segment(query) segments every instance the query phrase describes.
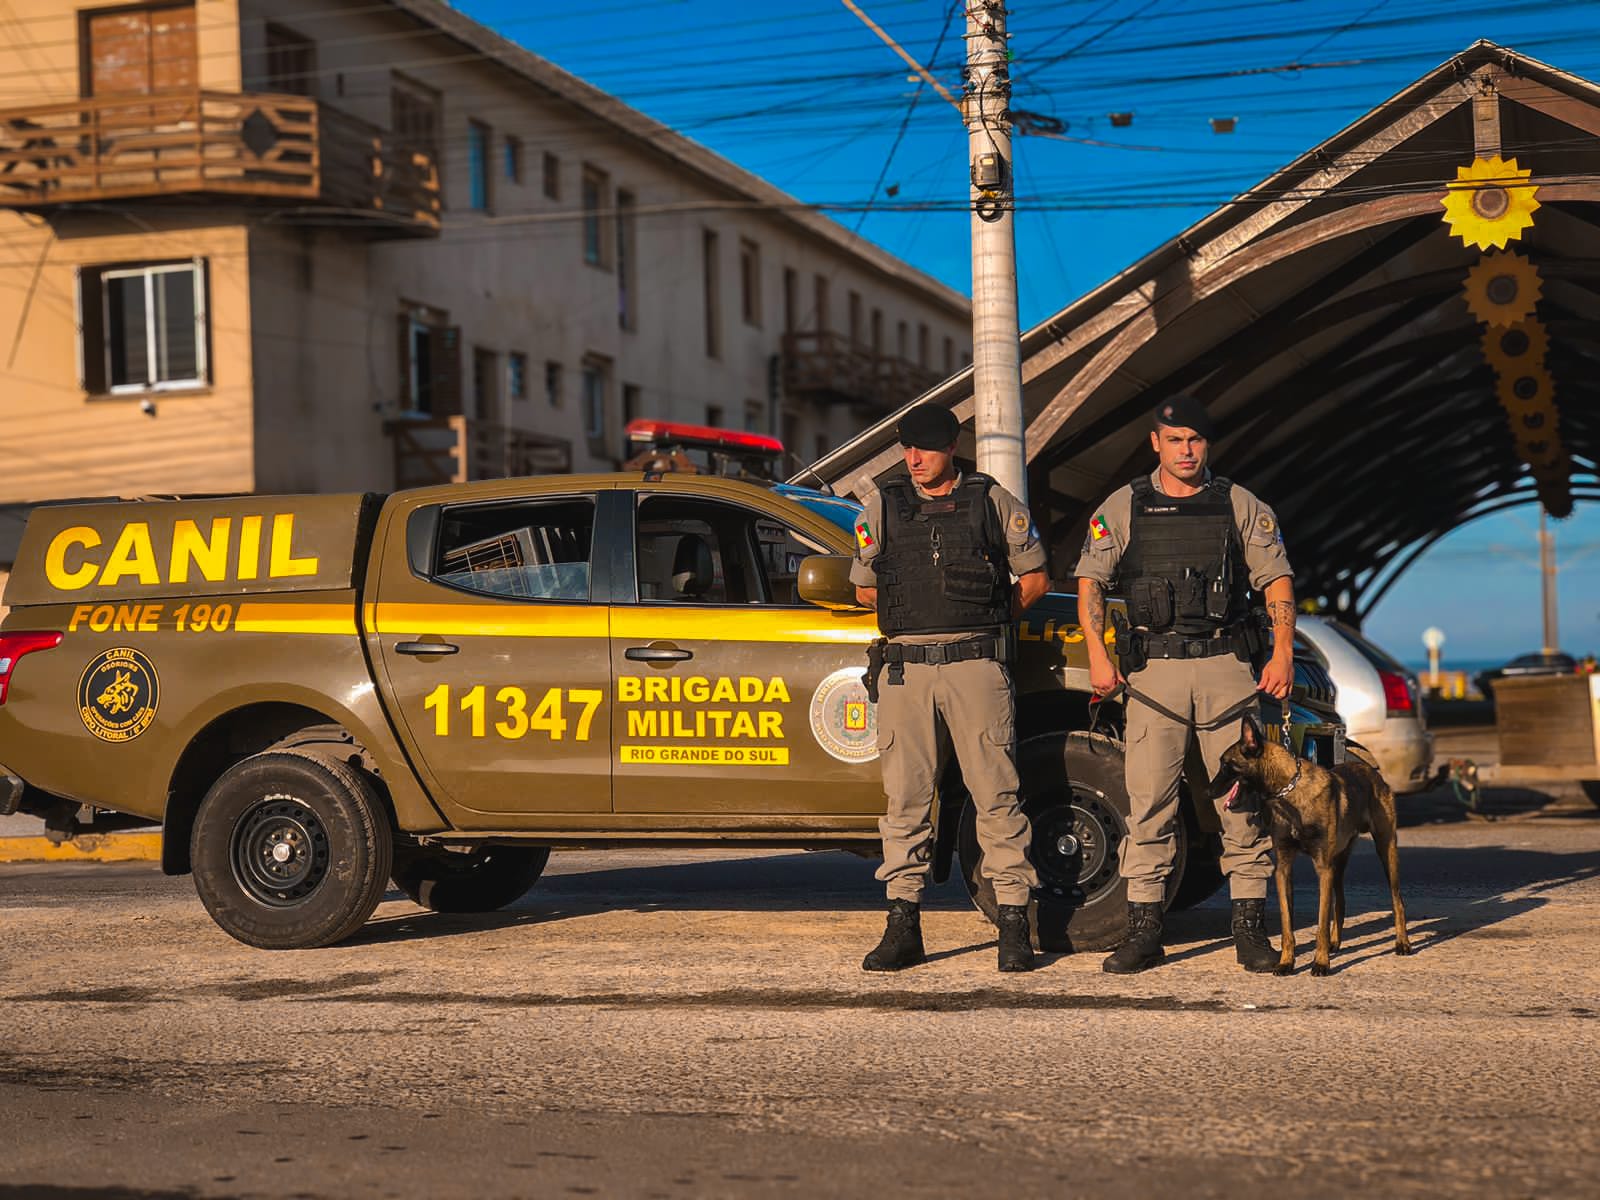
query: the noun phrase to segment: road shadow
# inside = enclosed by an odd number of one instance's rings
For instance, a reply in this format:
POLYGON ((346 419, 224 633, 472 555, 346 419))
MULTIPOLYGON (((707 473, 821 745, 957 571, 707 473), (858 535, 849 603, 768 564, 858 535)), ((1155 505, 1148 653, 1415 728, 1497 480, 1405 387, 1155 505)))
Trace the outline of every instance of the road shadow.
POLYGON ((1470 809, 1460 795, 1448 786, 1396 797, 1398 823, 1402 829, 1433 825, 1458 824, 1473 821, 1492 822, 1533 818, 1568 821, 1600 821, 1600 808, 1585 805, 1576 792, 1576 787, 1547 790, 1530 787, 1489 787, 1481 789, 1476 810, 1470 809))
MULTIPOLYGON (((374 944, 471 934, 617 912, 783 913, 879 913, 884 903, 870 863, 843 853, 797 853, 576 871, 556 870, 512 907, 488 914, 440 914, 417 910, 371 920, 351 944, 374 944)), ((1550 891, 1600 875, 1600 858, 1591 853, 1553 853, 1501 846, 1401 846, 1401 886, 1414 946, 1419 955, 1455 938, 1484 931, 1543 906, 1550 891)), ((1370 935, 1392 939, 1386 886, 1370 839, 1363 838, 1351 861, 1347 878, 1346 955, 1365 948, 1349 944, 1370 935)), ((1168 914, 1169 959, 1176 962, 1231 950, 1230 907, 1225 891, 1193 909, 1168 914)), ((1304 859, 1296 862, 1294 912, 1301 939, 1314 937, 1317 897, 1314 867, 1304 859)), ((972 911, 963 886, 955 876, 924 897, 927 911, 972 911)), ((1279 935, 1275 893, 1267 903, 1268 934, 1279 935)), ((976 953, 995 944, 990 941, 939 954, 976 953)), ((1342 959, 1350 967, 1376 955, 1342 959)))

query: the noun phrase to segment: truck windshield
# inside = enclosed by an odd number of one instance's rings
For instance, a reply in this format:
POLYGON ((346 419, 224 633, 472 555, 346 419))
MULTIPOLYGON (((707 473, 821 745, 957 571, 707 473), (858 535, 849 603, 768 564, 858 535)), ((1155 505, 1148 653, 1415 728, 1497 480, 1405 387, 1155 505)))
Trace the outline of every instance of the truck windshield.
POLYGON ((862 506, 854 500, 830 495, 809 489, 786 484, 779 484, 773 490, 788 499, 797 503, 828 520, 843 530, 853 535, 855 523, 862 510, 862 506))

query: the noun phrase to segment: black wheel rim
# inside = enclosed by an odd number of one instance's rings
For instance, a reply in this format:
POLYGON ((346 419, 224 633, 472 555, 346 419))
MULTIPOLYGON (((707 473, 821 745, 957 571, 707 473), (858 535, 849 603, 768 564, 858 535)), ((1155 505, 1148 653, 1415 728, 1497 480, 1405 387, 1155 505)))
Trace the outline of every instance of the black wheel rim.
POLYGON ((257 802, 241 816, 233 832, 231 856, 235 880, 250 897, 270 907, 287 908, 304 902, 326 878, 330 861, 329 838, 325 827, 314 811, 300 800, 284 797, 270 797, 257 802))
POLYGON ((1029 804, 1027 814, 1033 831, 1032 858, 1043 891, 1084 905, 1093 903, 1115 887, 1119 877, 1117 851, 1127 828, 1124 819, 1101 793, 1075 782, 1071 787, 1070 800, 1029 804))

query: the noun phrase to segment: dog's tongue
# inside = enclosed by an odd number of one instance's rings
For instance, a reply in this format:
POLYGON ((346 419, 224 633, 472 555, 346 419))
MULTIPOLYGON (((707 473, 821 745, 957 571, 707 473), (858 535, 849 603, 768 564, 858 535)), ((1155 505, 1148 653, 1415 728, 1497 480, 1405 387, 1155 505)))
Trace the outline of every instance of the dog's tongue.
POLYGON ((1239 781, 1235 781, 1223 799, 1224 808, 1229 811, 1233 810, 1235 800, 1238 794, 1240 787, 1239 781))

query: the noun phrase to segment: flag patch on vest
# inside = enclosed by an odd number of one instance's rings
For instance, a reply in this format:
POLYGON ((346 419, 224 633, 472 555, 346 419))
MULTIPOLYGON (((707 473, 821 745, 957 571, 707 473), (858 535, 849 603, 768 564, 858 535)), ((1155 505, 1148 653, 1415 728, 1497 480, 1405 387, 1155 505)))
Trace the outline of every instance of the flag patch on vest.
POLYGON ((876 543, 867 519, 863 515, 855 524, 855 534, 859 549, 865 550, 874 547, 876 543))
POLYGON ((1097 542, 1110 536, 1110 532, 1105 522, 1103 513, 1092 518, 1089 528, 1092 541, 1097 542))

